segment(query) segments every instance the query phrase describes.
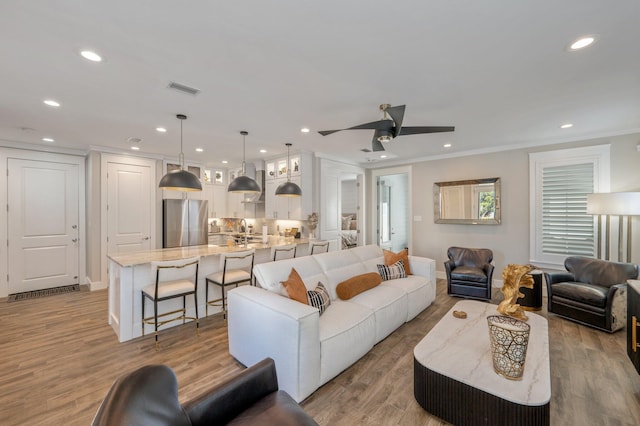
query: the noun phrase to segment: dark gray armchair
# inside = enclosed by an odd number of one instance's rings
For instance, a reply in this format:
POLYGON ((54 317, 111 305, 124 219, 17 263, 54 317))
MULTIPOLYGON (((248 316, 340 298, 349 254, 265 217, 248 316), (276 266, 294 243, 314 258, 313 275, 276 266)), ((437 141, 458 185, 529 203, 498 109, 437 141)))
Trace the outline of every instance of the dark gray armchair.
POLYGON ((638 278, 638 265, 626 263, 619 263, 584 257, 573 256, 566 258, 564 264, 567 272, 545 272, 548 300, 548 312, 556 314, 568 319, 608 332, 613 332, 623 328, 626 322, 626 302, 627 280, 638 278))
POLYGON ((123 426, 127 425, 164 426, 172 426, 223 425, 229 423, 236 425, 318 425, 287 393, 278 388, 274 359, 267 358, 220 384, 213 387, 198 397, 182 405, 178 401, 178 388, 175 373, 166 365, 148 365, 121 377, 115 382, 96 413, 92 426, 123 426))
POLYGON ((491 285, 494 266, 490 263, 494 260, 492 250, 483 248, 478 249, 472 248, 450 247, 447 252, 449 260, 444 263, 447 277, 447 291, 449 295, 459 296, 490 301, 491 297, 491 285))

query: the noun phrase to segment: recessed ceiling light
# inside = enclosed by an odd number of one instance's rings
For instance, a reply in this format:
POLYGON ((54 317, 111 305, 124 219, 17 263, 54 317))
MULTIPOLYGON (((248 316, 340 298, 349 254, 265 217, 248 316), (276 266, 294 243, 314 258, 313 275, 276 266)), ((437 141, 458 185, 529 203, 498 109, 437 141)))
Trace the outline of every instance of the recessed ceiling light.
POLYGON ((48 142, 54 142, 54 139, 52 138, 45 137, 41 139, 43 140, 41 141, 48 142))
POLYGON ((157 127, 156 130, 158 132, 163 133, 167 132, 167 129, 163 127, 157 127))
POLYGON ((49 99, 45 100, 44 99, 43 103, 49 106, 56 107, 60 107, 60 103, 57 102, 57 101, 49 99))
POLYGON ((196 148, 195 151, 198 152, 202 152, 204 151, 203 148, 196 148))
POLYGON ((569 51, 574 51, 579 50, 591 45, 596 41, 598 37, 595 35, 590 35, 588 36, 583 36, 571 43, 568 48, 569 51))
POLYGON ((569 123, 565 123, 560 126, 561 129, 565 129, 573 127, 573 124, 569 123))
POLYGON ((229 162, 226 160, 222 160, 223 165, 224 164, 227 164, 229 162))
POLYGON ((302 129, 301 127, 301 132, 304 133, 309 133, 310 131, 310 129, 305 127, 303 127, 302 129))
POLYGON ((444 148, 448 148, 452 147, 452 144, 448 143, 443 145, 444 148))
POLYGON ((380 158, 385 159, 383 158, 387 158, 387 155, 382 154, 381 156, 380 154, 380 158))
POLYGON ((131 149, 134 150, 140 150, 140 147, 136 146, 131 146, 131 149))
POLYGON ((92 51, 88 50, 84 50, 80 52, 81 56, 82 56, 86 59, 93 62, 100 62, 102 61, 102 57, 96 53, 92 51))
POLYGON ((260 149, 259 153, 260 152, 261 153, 265 153, 268 151, 265 149, 260 149))

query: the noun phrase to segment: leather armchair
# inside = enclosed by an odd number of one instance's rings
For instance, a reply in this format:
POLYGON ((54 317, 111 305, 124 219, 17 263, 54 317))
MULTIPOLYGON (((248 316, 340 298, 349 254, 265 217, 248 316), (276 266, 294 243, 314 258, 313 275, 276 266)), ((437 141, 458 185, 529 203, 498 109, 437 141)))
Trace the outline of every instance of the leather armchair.
POLYGON ((485 300, 488 301, 491 299, 491 286, 494 267, 491 263, 493 260, 493 252, 489 249, 480 249, 456 247, 450 247, 447 252, 449 260, 444 263, 447 279, 447 294, 452 295, 485 300))
POLYGON ((608 332, 613 332, 623 328, 626 322, 626 295, 627 287, 626 280, 638 278, 638 266, 633 264, 613 262, 584 257, 573 256, 565 259, 564 266, 568 272, 545 272, 545 278, 547 287, 548 303, 548 312, 553 313, 568 319, 608 332))
POLYGON ((143 367, 117 379, 99 408, 92 422, 93 426, 139 425, 156 426, 220 425, 231 423, 235 425, 317 425, 287 393, 278 389, 274 359, 267 358, 227 381, 211 388, 200 396, 182 405, 178 402, 178 392, 176 376, 170 368, 164 365, 149 365, 143 367))

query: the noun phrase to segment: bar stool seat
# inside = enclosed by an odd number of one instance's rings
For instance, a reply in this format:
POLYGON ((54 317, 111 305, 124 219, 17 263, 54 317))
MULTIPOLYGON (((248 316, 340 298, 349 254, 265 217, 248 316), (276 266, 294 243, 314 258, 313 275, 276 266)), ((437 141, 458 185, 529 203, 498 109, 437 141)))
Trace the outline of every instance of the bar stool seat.
POLYGON ((199 257, 195 257, 172 261, 157 261, 151 263, 151 274, 156 281, 144 287, 141 291, 142 309, 142 335, 145 336, 145 324, 154 326, 155 349, 158 350, 158 328, 169 322, 180 320, 185 323, 187 319, 195 320, 197 336, 199 333, 199 328, 197 292, 199 257), (182 307, 168 312, 159 313, 159 302, 182 297, 182 307), (194 300, 195 316, 187 316, 186 299, 187 295, 192 295, 194 300), (153 316, 145 317, 145 302, 148 298, 153 304, 153 316), (166 317, 167 319, 158 320, 166 317))
POLYGON ((253 267, 255 251, 254 249, 237 252, 221 254, 221 271, 215 272, 207 275, 205 279, 206 283, 206 313, 208 316, 208 306, 221 306, 224 317, 226 320, 226 300, 225 287, 229 285, 235 285, 236 288, 239 284, 247 282, 251 284, 253 280, 253 267), (209 288, 210 284, 218 285, 221 289, 221 299, 209 300, 209 288))

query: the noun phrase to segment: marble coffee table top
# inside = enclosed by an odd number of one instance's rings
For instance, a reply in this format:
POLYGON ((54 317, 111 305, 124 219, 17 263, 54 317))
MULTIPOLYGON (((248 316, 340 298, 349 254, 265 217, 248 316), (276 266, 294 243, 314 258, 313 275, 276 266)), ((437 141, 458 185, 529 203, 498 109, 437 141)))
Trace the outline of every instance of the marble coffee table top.
POLYGON ((548 332, 548 321, 543 317, 533 313, 527 313, 531 330, 522 380, 508 380, 497 374, 493 369, 488 327, 486 317, 490 315, 498 315, 497 305, 476 301, 464 300, 457 303, 418 344, 414 350, 414 357, 421 364, 432 371, 514 403, 533 406, 543 405, 549 402, 551 397, 548 332), (467 312, 467 319, 458 319, 453 316, 454 310, 467 312))

